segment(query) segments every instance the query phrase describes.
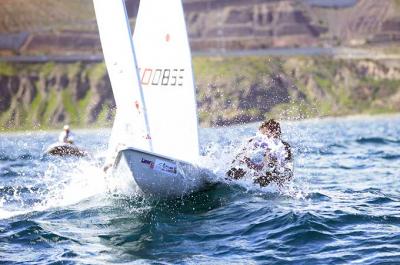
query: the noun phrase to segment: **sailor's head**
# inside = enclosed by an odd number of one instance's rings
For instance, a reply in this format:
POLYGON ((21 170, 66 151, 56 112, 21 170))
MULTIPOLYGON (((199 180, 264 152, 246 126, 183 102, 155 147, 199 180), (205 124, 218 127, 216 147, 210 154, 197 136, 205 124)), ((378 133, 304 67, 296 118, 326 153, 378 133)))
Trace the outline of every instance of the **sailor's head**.
POLYGON ((269 119, 271 120, 265 121, 260 125, 259 130, 261 133, 269 137, 278 138, 281 136, 281 130, 279 122, 278 122, 273 119, 269 119))
POLYGON ((64 125, 63 130, 67 132, 71 131, 70 130, 70 129, 69 125, 64 125))

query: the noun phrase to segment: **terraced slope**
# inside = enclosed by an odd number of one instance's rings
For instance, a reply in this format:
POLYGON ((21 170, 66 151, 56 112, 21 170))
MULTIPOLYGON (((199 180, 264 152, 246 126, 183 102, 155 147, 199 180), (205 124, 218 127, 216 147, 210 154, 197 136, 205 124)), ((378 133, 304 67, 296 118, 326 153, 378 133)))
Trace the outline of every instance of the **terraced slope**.
POLYGON ((97 31, 94 19, 94 12, 91 0, 65 0, 61 1, 45 0, 2 0, 0 3, 0 55, 12 55, 25 54, 29 55, 42 54, 51 54, 80 53, 83 51, 99 52, 99 44, 97 31))
POLYGON ((395 28, 390 29, 387 25, 396 21, 400 21, 398 18, 400 14, 399 9, 397 9, 397 2, 388 0, 378 1, 360 1, 355 5, 353 7, 340 9, 334 9, 317 7, 313 10, 316 18, 327 26, 329 36, 338 40, 346 40, 365 39, 370 40, 378 35, 386 34, 393 30, 393 33, 400 31, 400 23, 397 29, 395 28))
POLYGON ((0 3, 0 33, 9 33, 30 32, 46 30, 78 25, 79 27, 87 21, 93 20, 94 14, 91 0, 63 0, 59 1, 49 0, 2 0, 0 3))
MULTIPOLYGON (((387 45, 398 46, 400 39, 400 0, 394 0, 326 0, 310 0, 306 1, 290 0, 183 0, 192 50, 242 50, 284 47, 298 47, 387 45)), ((15 55, 22 54, 32 55, 100 53, 100 45, 91 0, 1 0, 0 5, 0 55, 9 54, 15 55)), ((127 9, 133 23, 137 12, 139 0, 126 0, 127 9)))

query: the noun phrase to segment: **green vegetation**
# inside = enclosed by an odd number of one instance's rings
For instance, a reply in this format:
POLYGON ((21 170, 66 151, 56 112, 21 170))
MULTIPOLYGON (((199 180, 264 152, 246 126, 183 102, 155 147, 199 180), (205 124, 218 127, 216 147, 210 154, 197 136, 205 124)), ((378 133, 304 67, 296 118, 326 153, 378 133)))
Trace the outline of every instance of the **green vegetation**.
POLYGON ((78 103, 76 106, 80 115, 80 124, 84 124, 86 123, 88 119, 88 115, 87 110, 94 93, 93 92, 92 90, 89 90, 86 94, 84 98, 78 101, 78 103))
POLYGON ((57 94, 58 93, 54 90, 56 89, 51 89, 48 94, 46 99, 46 103, 45 110, 43 116, 43 123, 46 124, 51 124, 53 115, 58 105, 57 94))
POLYGON ((110 126, 112 123, 110 119, 109 118, 109 113, 113 111, 106 105, 103 105, 101 110, 99 114, 97 119, 96 124, 100 126, 110 126))
POLYGON ((28 107, 29 110, 27 118, 27 123, 31 123, 34 127, 35 123, 39 123, 41 122, 41 118, 40 116, 43 111, 42 105, 43 99, 40 93, 37 93, 35 98, 33 100, 29 108, 28 107))
POLYGON ((39 67, 39 69, 38 69, 43 76, 47 77, 54 72, 56 65, 54 62, 50 62, 46 63, 39 67))
POLYGON ((0 75, 7 76, 15 76, 17 73, 18 72, 14 65, 6 63, 0 62, 0 75))
POLYGON ((94 64, 87 70, 87 74, 89 78, 92 82, 94 84, 98 82, 107 72, 107 70, 105 64, 94 64))
POLYGON ((60 93, 62 93, 62 102, 66 112, 68 114, 69 118, 69 123, 72 125, 80 125, 80 116, 74 102, 73 101, 71 93, 69 90, 64 90, 60 93))

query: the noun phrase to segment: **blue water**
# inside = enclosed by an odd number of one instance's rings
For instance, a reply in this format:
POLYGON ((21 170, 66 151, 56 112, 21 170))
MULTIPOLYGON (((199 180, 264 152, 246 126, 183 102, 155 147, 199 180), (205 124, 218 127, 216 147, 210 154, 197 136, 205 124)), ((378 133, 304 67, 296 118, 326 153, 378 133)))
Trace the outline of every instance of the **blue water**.
MULTIPOLYGON (((284 123, 284 138, 293 146, 295 153, 295 181, 282 190, 271 187, 259 188, 248 182, 222 182, 209 190, 174 200, 159 200, 144 198, 133 193, 118 180, 105 178, 100 168, 103 161, 109 130, 76 131, 76 140, 93 153, 93 158, 85 160, 53 160, 41 156, 42 149, 57 138, 56 132, 0 134, 0 264, 124 264, 128 263, 151 264, 302 264, 400 264, 400 116, 331 119, 284 123)), ((202 129, 200 133, 205 165, 216 173, 215 181, 223 180, 223 174, 238 145, 254 133, 257 124, 219 129, 202 129)))

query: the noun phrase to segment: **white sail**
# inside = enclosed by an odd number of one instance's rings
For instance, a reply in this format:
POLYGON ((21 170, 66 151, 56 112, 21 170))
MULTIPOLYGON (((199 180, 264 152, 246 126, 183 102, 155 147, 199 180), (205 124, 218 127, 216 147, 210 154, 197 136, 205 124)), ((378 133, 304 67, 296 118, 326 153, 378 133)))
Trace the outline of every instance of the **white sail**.
POLYGON ((131 36, 131 32, 124 2, 124 0, 93 0, 100 36, 103 52, 117 107, 117 111, 109 146, 109 154, 107 159, 112 161, 118 150, 123 147, 135 147, 144 150, 152 151, 151 146, 144 102, 139 80, 135 55, 131 36))
POLYGON ((190 50, 181 0, 141 0, 133 38, 139 68, 140 78, 147 110, 149 126, 151 134, 153 150, 156 153, 189 162, 195 161, 198 157, 199 153, 197 112, 190 50))

